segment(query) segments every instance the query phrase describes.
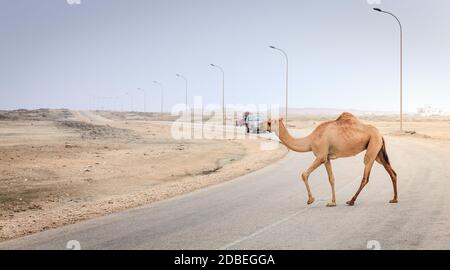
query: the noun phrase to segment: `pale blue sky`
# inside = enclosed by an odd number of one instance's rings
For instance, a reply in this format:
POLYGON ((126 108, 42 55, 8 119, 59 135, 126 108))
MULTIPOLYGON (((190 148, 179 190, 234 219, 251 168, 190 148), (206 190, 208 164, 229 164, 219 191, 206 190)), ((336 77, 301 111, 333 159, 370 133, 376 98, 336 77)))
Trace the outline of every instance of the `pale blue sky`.
POLYGON ((68 5, 66 0, 0 0, 0 109, 50 107, 89 108, 91 96, 122 96, 126 102, 125 92, 133 92, 136 109, 143 109, 142 93, 134 89, 139 87, 148 90, 148 108, 153 111, 159 110, 159 91, 153 80, 164 82, 166 93, 166 108, 184 101, 184 83, 174 73, 181 73, 189 79, 190 101, 193 95, 201 95, 206 103, 220 103, 220 73, 208 65, 213 62, 222 66, 226 73, 226 103, 284 103, 284 60, 281 54, 268 48, 271 44, 283 48, 290 56, 290 105, 294 107, 328 107, 344 109, 381 110, 397 111, 398 106, 399 34, 398 26, 392 17, 372 11, 373 6, 394 12, 404 24, 405 68, 405 111, 415 111, 417 107, 428 104, 450 110, 450 1, 446 0, 381 0, 381 5, 369 5, 367 0, 240 1, 236 0, 82 0, 82 5, 68 5))

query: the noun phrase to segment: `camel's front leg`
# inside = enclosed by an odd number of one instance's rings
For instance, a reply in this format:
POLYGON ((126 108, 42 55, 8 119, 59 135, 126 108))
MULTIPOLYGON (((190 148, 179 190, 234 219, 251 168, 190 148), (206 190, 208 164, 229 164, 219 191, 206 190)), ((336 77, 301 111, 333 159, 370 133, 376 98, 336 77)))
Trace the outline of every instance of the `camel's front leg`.
POLYGON ((328 206, 326 207, 335 207, 336 205, 335 185, 335 180, 332 169, 331 162, 328 160, 329 161, 325 162, 325 165, 327 172, 332 191, 332 201, 326 205, 328 206))
POLYGON ((305 184, 308 194, 308 199, 307 203, 308 205, 313 203, 315 199, 312 194, 311 189, 310 189, 308 180, 311 173, 316 169, 323 163, 324 163, 326 159, 320 158, 316 158, 316 159, 310 167, 302 174, 302 178, 305 184))

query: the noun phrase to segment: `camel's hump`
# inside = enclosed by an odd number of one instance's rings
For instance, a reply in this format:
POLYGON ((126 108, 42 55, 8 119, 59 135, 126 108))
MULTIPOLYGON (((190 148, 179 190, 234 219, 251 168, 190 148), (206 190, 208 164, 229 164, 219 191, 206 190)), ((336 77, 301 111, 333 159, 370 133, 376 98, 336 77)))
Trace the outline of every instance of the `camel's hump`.
POLYGON ((352 114, 348 112, 346 112, 342 113, 337 119, 338 120, 355 119, 357 118, 352 114))

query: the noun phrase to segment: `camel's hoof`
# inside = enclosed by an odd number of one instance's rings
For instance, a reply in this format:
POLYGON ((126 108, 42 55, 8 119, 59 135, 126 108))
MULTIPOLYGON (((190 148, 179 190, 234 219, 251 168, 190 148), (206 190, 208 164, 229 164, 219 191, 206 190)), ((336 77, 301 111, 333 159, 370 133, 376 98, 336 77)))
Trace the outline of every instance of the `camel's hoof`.
POLYGON ((325 206, 330 207, 335 207, 338 205, 334 202, 335 203, 332 202, 330 203, 329 203, 325 206))
POLYGON ((315 199, 316 198, 312 197, 308 199, 307 203, 308 205, 312 204, 315 200, 315 199))
POLYGON ((350 206, 354 206, 354 201, 350 201, 346 202, 347 205, 350 206))
POLYGON ((389 203, 393 204, 398 203, 398 200, 396 199, 394 200, 390 200, 389 203))

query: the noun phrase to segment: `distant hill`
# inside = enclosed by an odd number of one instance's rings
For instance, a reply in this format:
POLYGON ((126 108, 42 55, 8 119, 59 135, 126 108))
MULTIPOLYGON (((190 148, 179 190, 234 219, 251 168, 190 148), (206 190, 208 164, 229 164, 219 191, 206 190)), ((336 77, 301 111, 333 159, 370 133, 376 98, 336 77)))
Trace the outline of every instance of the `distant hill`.
MULTIPOLYGON (((288 113, 292 115, 339 115, 344 112, 349 112, 355 115, 387 115, 396 114, 399 112, 389 111, 369 111, 350 109, 345 109, 325 108, 289 108, 288 113)), ((284 112, 284 108, 279 109, 283 112, 284 112)))

